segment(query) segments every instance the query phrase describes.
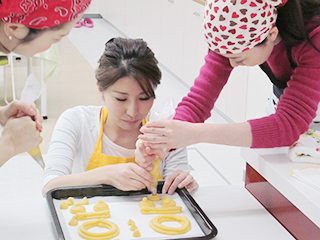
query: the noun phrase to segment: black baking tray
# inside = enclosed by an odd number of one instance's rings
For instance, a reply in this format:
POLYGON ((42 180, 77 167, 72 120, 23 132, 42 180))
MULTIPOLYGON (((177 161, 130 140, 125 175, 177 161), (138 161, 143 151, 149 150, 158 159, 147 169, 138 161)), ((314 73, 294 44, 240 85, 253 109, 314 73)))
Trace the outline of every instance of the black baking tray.
MULTIPOLYGON (((103 196, 129 196, 149 194, 151 193, 148 189, 144 189, 140 191, 122 191, 112 186, 108 185, 95 185, 93 186, 88 186, 66 187, 56 188, 51 190, 46 193, 46 197, 51 214, 53 218, 54 227, 56 231, 57 239, 61 240, 65 240, 65 238, 55 207, 53 203, 53 199, 59 200, 61 199, 65 199, 71 196, 77 199, 77 198, 103 196)), ((211 221, 206 215, 193 198, 185 188, 180 189, 178 187, 175 192, 178 194, 192 215, 199 225, 205 236, 194 237, 188 238, 178 238, 182 240, 193 239, 211 239, 215 237, 218 233, 217 229, 211 221)), ((161 194, 164 181, 159 181, 157 189, 157 193, 161 194)))

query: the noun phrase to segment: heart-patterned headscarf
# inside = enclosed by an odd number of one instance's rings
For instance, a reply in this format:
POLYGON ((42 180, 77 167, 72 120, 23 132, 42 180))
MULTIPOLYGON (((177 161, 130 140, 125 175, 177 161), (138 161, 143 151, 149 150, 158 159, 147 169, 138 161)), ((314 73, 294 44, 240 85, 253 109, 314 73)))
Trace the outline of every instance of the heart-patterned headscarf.
POLYGON ((230 54, 240 53, 250 49, 262 42, 267 36, 270 30, 275 24, 277 16, 277 7, 285 4, 288 0, 207 0, 207 3, 205 7, 204 26, 204 31, 206 40, 210 49, 221 54, 230 54))
POLYGON ((41 29, 50 28, 70 21, 76 18, 79 14, 84 12, 90 4, 91 0, 1 0, 0 7, 0 21, 11 23, 20 23, 28 27, 36 29, 41 29))

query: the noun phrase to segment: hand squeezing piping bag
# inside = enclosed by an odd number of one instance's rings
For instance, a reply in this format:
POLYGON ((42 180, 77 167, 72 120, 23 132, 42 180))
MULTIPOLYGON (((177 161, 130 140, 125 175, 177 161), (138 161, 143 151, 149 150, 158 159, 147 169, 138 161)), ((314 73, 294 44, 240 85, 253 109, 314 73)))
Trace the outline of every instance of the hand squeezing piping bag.
MULTIPOLYGON (((160 159, 157 159, 154 163, 154 167, 150 172, 154 178, 154 182, 153 183, 155 188, 154 189, 152 192, 152 193, 154 196, 157 192, 157 188, 159 176, 160 166, 160 159)), ((136 147, 138 147, 141 143, 146 142, 140 139, 138 139, 136 143, 136 147)))
MULTIPOLYGON (((32 72, 28 77, 25 85, 21 93, 21 95, 20 100, 28 104, 32 104, 34 101, 38 99, 41 93, 41 84, 34 74, 32 72)), ((37 162, 43 169, 45 166, 39 146, 38 146, 28 152, 37 162)))
POLYGON ((154 196, 157 192, 157 188, 159 175, 160 167, 160 159, 157 159, 154 163, 154 167, 150 172, 154 178, 154 182, 153 183, 155 187, 153 191, 152 192, 152 193, 154 196))
MULTIPOLYGON (((162 105, 163 109, 161 110, 157 110, 154 108, 152 109, 146 118, 149 120, 155 120, 172 119, 175 113, 175 110, 173 98, 170 98, 166 100, 166 102, 162 105)), ((154 196, 157 192, 157 188, 160 170, 160 159, 157 159, 154 163, 154 168, 149 172, 153 175, 154 179, 154 185, 155 187, 152 193, 154 196)), ((138 139, 136 143, 136 147, 145 141, 138 139)))

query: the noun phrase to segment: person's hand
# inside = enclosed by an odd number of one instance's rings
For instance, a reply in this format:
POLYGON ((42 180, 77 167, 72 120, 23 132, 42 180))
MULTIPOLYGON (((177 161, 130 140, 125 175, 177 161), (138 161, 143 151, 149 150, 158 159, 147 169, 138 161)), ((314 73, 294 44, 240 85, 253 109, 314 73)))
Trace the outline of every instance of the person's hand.
POLYGON ((162 149, 154 149, 150 147, 148 142, 144 142, 140 144, 139 144, 136 149, 135 152, 135 160, 138 164, 139 165, 148 171, 150 171, 152 170, 154 166, 154 162, 158 159, 162 160, 165 158, 166 154, 166 150, 162 149))
POLYGON ((108 179, 107 183, 121 190, 126 191, 135 191, 143 189, 147 187, 150 191, 154 188, 153 183, 153 176, 147 171, 143 168, 134 163, 122 163, 118 164, 110 165, 104 167, 112 168, 110 176, 106 176, 108 179))
POLYGON ((26 152, 32 149, 37 146, 42 142, 42 138, 39 131, 36 127, 36 122, 32 120, 30 116, 23 116, 25 117, 13 118, 9 118, 6 123, 2 132, 1 140, 1 144, 5 145, 7 150, 10 154, 12 156, 16 155, 20 153, 26 152))
POLYGON ((42 129, 42 116, 41 116, 39 111, 36 107, 34 103, 30 105, 23 102, 19 100, 15 100, 10 103, 10 104, 6 106, 0 107, 0 123, 3 127, 4 126, 6 125, 8 120, 13 117, 17 117, 18 118, 24 116, 30 116, 34 120, 36 124, 36 127, 41 133, 42 129))
POLYGON ((162 189, 162 193, 165 194, 167 193, 171 195, 172 194, 174 193, 177 187, 180 188, 186 187, 186 189, 190 192, 194 190, 199 186, 198 184, 191 174, 188 173, 178 169, 174 172, 166 179, 162 189))
POLYGON ((146 123, 140 130, 143 134, 139 134, 138 138, 148 142, 149 146, 157 149, 161 148, 164 149, 168 149, 184 147, 195 143, 194 138, 195 140, 194 131, 191 130, 195 125, 192 123, 176 120, 154 120, 146 123))

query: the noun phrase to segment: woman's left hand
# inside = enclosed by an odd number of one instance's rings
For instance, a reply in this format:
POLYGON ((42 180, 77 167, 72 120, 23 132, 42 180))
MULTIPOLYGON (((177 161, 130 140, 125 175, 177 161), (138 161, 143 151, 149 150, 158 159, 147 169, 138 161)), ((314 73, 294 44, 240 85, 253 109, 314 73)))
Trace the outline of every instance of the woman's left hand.
POLYGON ((172 194, 174 193, 177 187, 180 188, 186 187, 186 189, 190 192, 194 190, 199 186, 198 184, 191 174, 178 169, 174 172, 166 179, 162 189, 162 193, 165 194, 167 193, 171 195, 172 194))

